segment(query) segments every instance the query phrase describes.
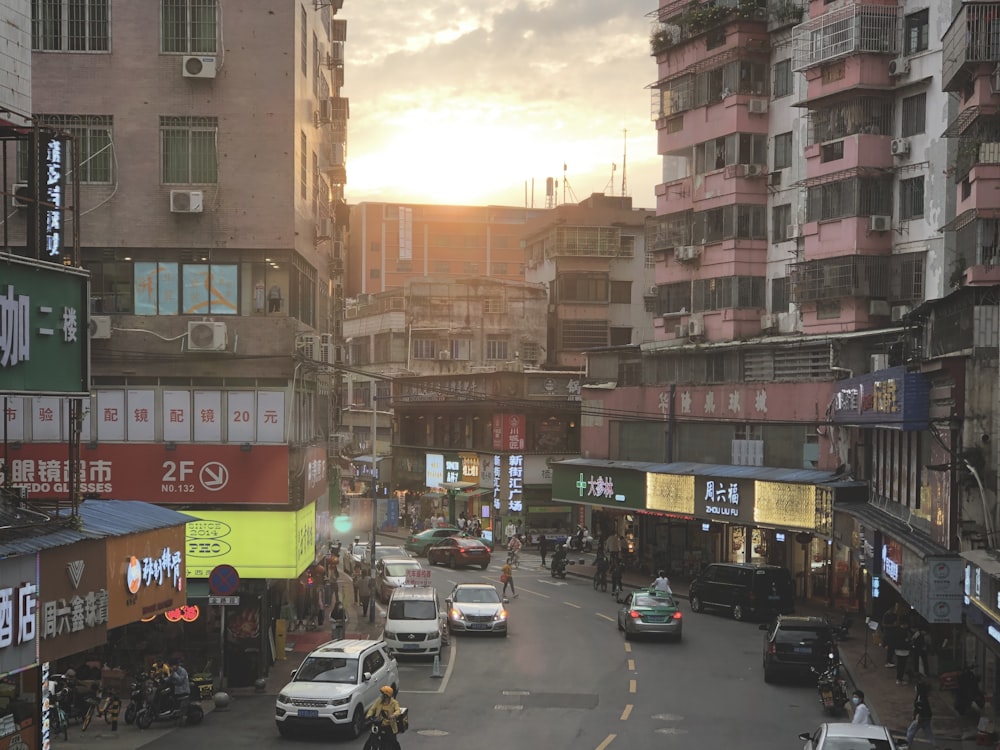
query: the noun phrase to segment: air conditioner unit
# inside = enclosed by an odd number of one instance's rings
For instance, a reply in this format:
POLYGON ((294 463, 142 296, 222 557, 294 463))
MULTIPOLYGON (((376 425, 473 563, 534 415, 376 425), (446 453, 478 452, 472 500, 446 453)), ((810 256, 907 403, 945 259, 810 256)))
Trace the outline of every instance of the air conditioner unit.
POLYGON ((873 215, 869 217, 869 230, 873 232, 883 232, 891 230, 891 217, 883 215, 873 215))
POLYGON ((765 114, 768 110, 768 100, 761 98, 752 98, 747 101, 748 112, 751 114, 765 114))
POLYGON ((317 239, 323 239, 330 238, 333 233, 333 226, 332 219, 328 217, 318 219, 316 225, 316 235, 317 239))
POLYGON ((658 289, 659 289, 657 285, 651 285, 646 291, 645 297, 658 297, 658 289))
POLYGON ((305 334, 299 336, 297 342, 297 350, 305 360, 321 361, 322 352, 321 351, 321 340, 319 335, 313 334, 305 334))
POLYGON ((225 322, 199 321, 188 323, 187 338, 187 351, 225 351, 227 344, 227 326, 225 322))
POLYGON ((696 245, 686 245, 684 246, 677 246, 674 250, 675 259, 680 261, 697 259, 700 254, 700 246, 696 245))
POLYGON ((888 354, 875 354, 870 356, 870 372, 879 372, 877 371, 888 369, 889 365, 889 358, 888 354))
POLYGON ((897 306, 893 306, 891 310, 891 320, 894 322, 901 322, 906 315, 910 312, 910 306, 906 305, 899 305, 897 306))
POLYGON ((764 165, 756 164, 746 164, 742 166, 743 177, 758 177, 764 175, 766 172, 766 168, 764 165))
POLYGON ((88 324, 89 339, 109 339, 112 333, 111 320, 110 316, 104 315, 96 315, 90 317, 88 324))
POLYGON ((182 61, 182 76, 192 78, 216 78, 216 57, 212 56, 183 56, 182 61))
POLYGON ((890 61, 888 67, 888 72, 891 77, 899 77, 907 74, 910 70, 910 61, 906 58, 897 58, 890 61))
POLYGON ((902 156, 910 153, 910 141, 905 138, 896 138, 891 141, 890 151, 893 156, 902 156))
POLYGON ((320 361, 331 366, 336 363, 336 346, 332 334, 326 333, 320 335, 320 361))
POLYGON ((442 350, 438 352, 438 360, 451 360, 451 352, 448 350, 442 350))
POLYGON ((676 338, 682 338, 688 336, 688 330, 687 325, 679 324, 675 326, 674 333, 676 338))
POLYGON ((317 121, 320 123, 329 123, 332 119, 332 103, 330 99, 326 98, 321 98, 318 103, 318 108, 316 114, 317 121))
POLYGON ((199 213, 203 212, 203 192, 196 190, 170 190, 170 211, 174 213, 199 213))
POLYGON ((796 239, 802 236, 802 228, 800 224, 790 224, 786 226, 786 238, 790 240, 792 239, 796 239))
POLYGON ((345 59, 343 42, 333 42, 330 51, 326 53, 325 63, 327 68, 331 69, 343 65, 345 59))
POLYGON ((875 317, 888 317, 890 314, 890 307, 888 301, 884 300, 870 300, 869 305, 869 315, 875 317))
POLYGON ((704 335, 704 323, 702 318, 698 317, 693 317, 688 320, 687 331, 689 337, 696 337, 704 335))
POLYGON ((15 208, 22 208, 27 207, 30 203, 30 195, 28 183, 16 183, 11 186, 11 205, 15 208))
POLYGON ((761 327, 763 331, 769 331, 777 328, 778 322, 777 315, 771 314, 766 314, 761 317, 761 327))

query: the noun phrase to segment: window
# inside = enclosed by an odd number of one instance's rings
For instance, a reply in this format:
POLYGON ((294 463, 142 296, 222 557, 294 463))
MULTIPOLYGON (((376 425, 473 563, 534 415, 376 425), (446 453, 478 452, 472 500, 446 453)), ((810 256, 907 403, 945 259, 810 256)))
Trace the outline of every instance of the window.
POLYGON ((161 181, 165 184, 213 184, 217 182, 217 146, 218 122, 216 117, 179 117, 161 116, 160 121, 161 149, 161 181))
POLYGON ((773 92, 774 98, 777 98, 793 94, 793 78, 792 63, 791 59, 785 59, 774 64, 773 71, 773 92))
POLYGON ((380 269, 374 268, 369 270, 369 278, 372 280, 377 280, 381 278, 381 274, 380 269))
POLYGON ((900 180, 900 218, 905 220, 923 217, 924 213, 924 176, 900 180))
POLYGON ((161 0, 161 51, 165 53, 212 54, 217 51, 216 34, 216 0, 161 0))
POLYGON ((609 326, 607 320, 565 320, 560 323, 561 331, 561 348, 568 350, 582 350, 607 346, 609 338, 609 326))
POLYGON ((702 279, 696 279, 692 285, 692 311, 698 312, 731 308, 765 308, 766 279, 762 277, 734 276, 702 279))
POLYGON ((918 134, 926 133, 926 93, 916 95, 903 98, 902 103, 902 114, 901 133, 903 137, 907 137, 918 134))
POLYGON ((892 215, 892 187, 891 180, 870 178, 854 178, 812 186, 807 189, 807 209, 806 222, 831 220, 851 216, 892 215))
POLYGON ((783 204, 772 207, 772 242, 780 242, 788 240, 788 226, 791 222, 791 204, 783 204))
POLYGON ((38 51, 109 51, 110 37, 109 0, 32 0, 32 49, 38 51))
POLYGON ((508 340, 506 336, 488 335, 486 338, 486 342, 485 360, 494 360, 505 361, 509 359, 508 352, 508 340))
POLYGON ((841 304, 840 300, 818 300, 816 304, 816 315, 817 319, 836 319, 840 317, 841 313, 841 304))
POLYGON ((308 36, 308 16, 304 5, 302 5, 300 15, 300 65, 302 76, 308 76, 308 46, 307 42, 308 36))
POLYGON ((666 120, 666 133, 670 134, 680 132, 683 130, 684 119, 682 114, 668 119, 666 120))
POLYGON ((788 277, 776 277, 771 280, 771 309, 773 313, 778 313, 787 312, 790 300, 789 289, 789 281, 788 277))
POLYGON ((616 304, 631 304, 631 281, 612 281, 610 287, 610 302, 616 304))
POLYGON ((600 276, 568 275, 556 280, 556 301, 561 303, 570 302, 599 303, 607 303, 609 299, 609 282, 607 278, 600 276))
POLYGON ((313 92, 315 96, 320 96, 319 83, 321 79, 320 68, 320 50, 318 37, 313 33, 312 41, 313 75, 313 92))
POLYGON ((631 339, 632 329, 628 327, 612 327, 609 329, 610 341, 610 346, 626 346, 631 344, 631 339))
POLYGON ((791 132, 776 135, 774 139, 774 161, 773 168, 776 170, 790 167, 792 163, 792 156, 793 134, 791 132))
POLYGON ((306 135, 304 131, 300 131, 300 195, 301 199, 306 200, 308 193, 308 169, 307 158, 308 144, 306 135))
POLYGON ((904 48, 905 54, 910 55, 928 49, 929 27, 929 10, 925 9, 909 15, 904 18, 904 48))
POLYGON ((766 160, 766 136, 743 133, 734 133, 695 145, 695 173, 700 174, 736 164, 764 164, 766 160))
POLYGON ((134 283, 133 287, 135 315, 238 315, 238 266, 234 264, 211 264, 199 263, 183 264, 168 262, 135 262, 134 267, 134 283))
POLYGON ((726 31, 725 26, 723 26, 710 32, 706 37, 706 49, 713 49, 725 45, 726 39, 726 31))
POLYGON ((502 276, 508 274, 508 264, 504 262, 494 262, 492 265, 492 275, 498 275, 502 276))
POLYGON ((39 124, 69 132, 74 136, 78 154, 80 181, 84 184, 108 184, 112 182, 112 146, 111 135, 112 117, 108 115, 75 116, 71 115, 44 115, 39 117, 39 124))
POLYGON ((437 359, 437 352, 434 339, 414 339, 412 343, 412 357, 415 359, 437 359))
POLYGON ((844 155, 844 144, 842 140, 822 145, 820 155, 821 163, 842 159, 844 155))

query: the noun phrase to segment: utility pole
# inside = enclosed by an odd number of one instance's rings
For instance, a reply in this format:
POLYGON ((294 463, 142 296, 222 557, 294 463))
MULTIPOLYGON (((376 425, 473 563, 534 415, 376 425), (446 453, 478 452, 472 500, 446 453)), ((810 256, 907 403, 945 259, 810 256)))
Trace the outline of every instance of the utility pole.
MULTIPOLYGON (((366 584, 370 591, 375 578, 375 550, 377 527, 377 506, 378 502, 376 484, 378 473, 376 454, 377 408, 376 381, 372 379, 372 400, 371 407, 372 411, 371 432, 371 464, 372 468, 371 479, 371 494, 372 504, 371 511, 372 515, 371 538, 368 548, 370 556, 370 579, 366 584)), ((369 603, 369 623, 375 623, 375 600, 373 595, 369 603)))

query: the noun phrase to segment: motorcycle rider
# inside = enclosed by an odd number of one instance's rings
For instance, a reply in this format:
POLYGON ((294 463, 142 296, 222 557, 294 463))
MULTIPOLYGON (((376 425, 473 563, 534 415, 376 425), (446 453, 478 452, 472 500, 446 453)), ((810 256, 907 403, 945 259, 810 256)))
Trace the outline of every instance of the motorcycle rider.
MULTIPOLYGON (((383 686, 380 690, 381 696, 369 709, 366 714, 366 718, 380 723, 383 728, 390 730, 384 734, 383 747, 393 750, 401 750, 397 737, 399 727, 397 721, 401 711, 400 705, 393 695, 393 689, 389 686, 383 686)), ((370 750, 375 744, 373 735, 365 745, 365 750, 370 750)))
POLYGON ((170 682, 173 687, 173 691, 178 717, 178 727, 186 726, 190 700, 190 680, 187 672, 179 658, 175 657, 170 660, 170 682))
POLYGON ((568 552, 565 544, 559 544, 552 557, 551 564, 551 570, 557 572, 564 568, 566 559, 568 555, 568 552))

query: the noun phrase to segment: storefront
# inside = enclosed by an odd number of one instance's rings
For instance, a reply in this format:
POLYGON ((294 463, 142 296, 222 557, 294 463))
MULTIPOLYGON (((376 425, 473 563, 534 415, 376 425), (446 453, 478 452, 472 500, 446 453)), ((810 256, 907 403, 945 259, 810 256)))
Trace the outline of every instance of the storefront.
POLYGON ((218 654, 222 621, 220 606, 210 605, 208 579, 217 566, 225 564, 235 569, 239 577, 238 588, 231 594, 239 604, 225 606, 225 672, 230 686, 245 686, 264 675, 277 658, 284 658, 276 652, 275 637, 282 608, 290 609, 296 620, 321 604, 322 579, 317 576, 310 579, 307 571, 326 550, 317 548, 316 518, 317 507, 312 503, 299 510, 260 511, 196 510, 189 512, 198 519, 187 525, 187 574, 191 581, 189 600, 204 611, 204 617, 182 626, 192 639, 205 639, 216 664, 223 655, 218 654))
POLYGON ((9 603, 9 616, 0 626, 0 723, 0 750, 36 750, 39 746, 41 708, 39 700, 38 643, 38 617, 39 563, 37 553, 27 553, 0 560, 0 597, 9 603))
POLYGON ((963 589, 965 596, 963 608, 965 624, 968 635, 963 649, 966 662, 976 665, 976 671, 982 678, 981 684, 986 694, 996 696, 1000 690, 1000 563, 988 550, 971 550, 960 554, 965 563, 963 589))

